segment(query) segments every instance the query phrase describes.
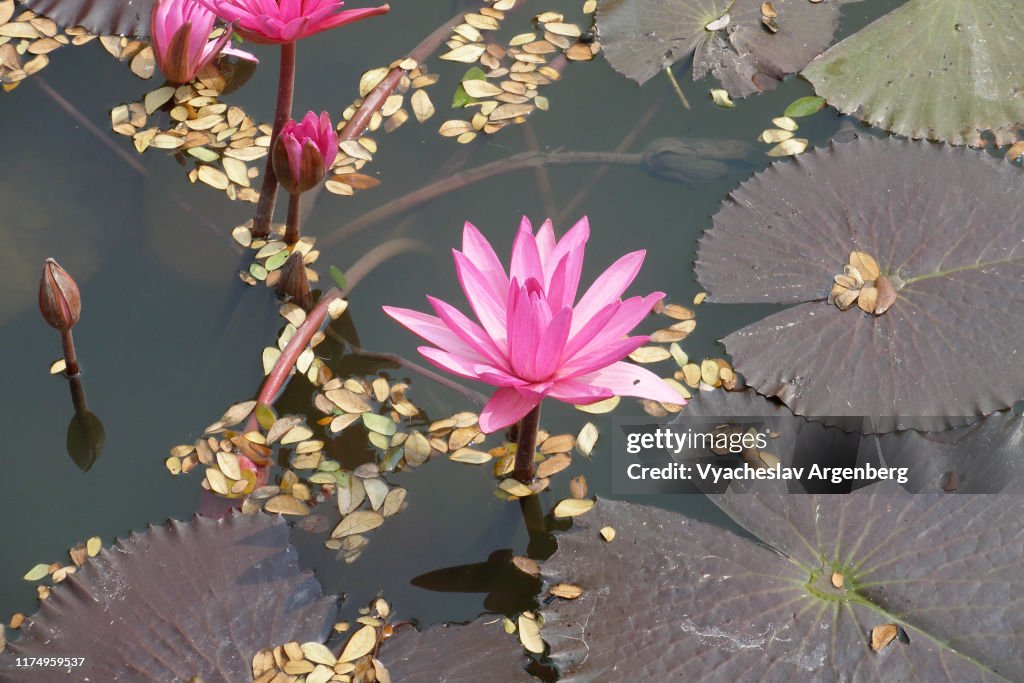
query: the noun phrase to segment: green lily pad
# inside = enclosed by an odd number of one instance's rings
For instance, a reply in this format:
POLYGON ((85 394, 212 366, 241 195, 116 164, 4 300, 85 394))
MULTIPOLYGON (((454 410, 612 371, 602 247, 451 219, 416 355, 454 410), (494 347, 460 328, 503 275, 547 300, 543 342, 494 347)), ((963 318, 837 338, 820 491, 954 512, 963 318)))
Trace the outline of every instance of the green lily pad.
POLYGON ((985 145, 985 136, 992 136, 998 146, 1014 142, 1024 127, 1024 62, 1021 58, 1024 32, 1024 8, 1018 0, 912 0, 826 51, 801 73, 831 105, 866 122, 901 135, 975 146, 985 145))

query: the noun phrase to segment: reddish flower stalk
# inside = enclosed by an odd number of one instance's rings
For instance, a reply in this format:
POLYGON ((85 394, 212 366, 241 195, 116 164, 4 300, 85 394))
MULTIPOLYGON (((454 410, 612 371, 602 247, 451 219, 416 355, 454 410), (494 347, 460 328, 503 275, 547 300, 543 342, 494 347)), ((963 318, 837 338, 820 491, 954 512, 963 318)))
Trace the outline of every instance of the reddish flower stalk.
MULTIPOLYGON (((295 42, 281 44, 280 64, 277 97, 269 150, 272 150, 282 128, 291 116, 294 89, 296 48, 295 42)), ((273 166, 273 153, 268 153, 264 171, 264 175, 252 231, 254 237, 263 238, 269 236, 271 223, 275 205, 278 183, 273 166)))
POLYGON ((517 448, 515 456, 513 474, 514 478, 523 484, 529 484, 534 480, 535 472, 534 464, 541 405, 539 404, 519 421, 518 428, 517 448))
MULTIPOLYGON (((258 404, 271 406, 287 382, 293 371, 298 358, 310 341, 326 320, 330 303, 342 296, 336 288, 332 288, 321 297, 316 306, 311 309, 302 324, 282 351, 273 368, 264 381, 256 398, 258 404)), ((254 411, 249 417, 245 431, 257 430, 259 425, 254 411)))

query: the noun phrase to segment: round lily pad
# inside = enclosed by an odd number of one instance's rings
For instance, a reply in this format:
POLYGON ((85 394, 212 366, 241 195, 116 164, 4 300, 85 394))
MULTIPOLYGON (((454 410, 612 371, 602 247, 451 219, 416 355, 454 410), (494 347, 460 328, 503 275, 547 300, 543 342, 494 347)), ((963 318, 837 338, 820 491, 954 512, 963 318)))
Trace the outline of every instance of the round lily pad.
POLYGON ((565 683, 608 679, 610 672, 627 672, 628 680, 757 681, 761 682, 918 680, 937 683, 1019 681, 1024 675, 1024 619, 1013 602, 1024 587, 1024 544, 1018 543, 1021 497, 911 494, 890 483, 872 487, 873 493, 838 496, 745 493, 716 497, 728 514, 759 539, 760 543, 669 511, 622 502, 602 501, 558 539, 559 549, 541 568, 548 584, 569 583, 583 590, 575 600, 557 600, 541 609, 545 622, 541 633, 565 683), (607 526, 616 531, 613 541, 605 541, 598 531, 607 526))
POLYGON ((988 135, 999 145, 1013 143, 1024 128, 1024 98, 1020 95, 1024 78, 1024 63, 1021 59, 1021 37, 1024 33, 1024 7, 1016 0, 911 0, 828 50, 805 69, 802 74, 814 85, 815 91, 842 112, 852 114, 868 123, 908 137, 947 141, 953 144, 983 145, 988 135))
POLYGON ((1024 396, 1024 315, 1024 236, 1019 223, 1024 207, 1020 170, 985 153, 918 142, 865 138, 808 153, 792 161, 778 162, 733 191, 702 239, 695 271, 711 302, 798 304, 727 336, 723 342, 748 384, 762 394, 778 397, 797 414, 815 417, 864 416, 876 418, 870 431, 883 432, 911 428, 935 432, 1011 406, 1024 396), (893 304, 879 316, 854 306, 845 311, 827 302, 838 275, 843 274, 854 251, 870 255, 896 295, 893 304))
POLYGON ((666 67, 692 56, 694 80, 711 72, 734 98, 774 88, 782 78, 801 69, 830 44, 838 24, 840 2, 811 3, 806 0, 774 0, 770 3, 753 0, 603 0, 598 5, 596 24, 606 58, 615 70, 642 84, 666 67), (765 4, 770 6, 771 18, 764 14, 765 4))
POLYGON ((206 683, 252 680, 252 656, 270 643, 325 641, 337 614, 337 597, 325 596, 313 575, 299 568, 297 552, 288 542, 289 527, 281 518, 259 513, 216 520, 198 516, 188 523, 174 521, 131 536, 104 550, 55 587, 36 615, 26 619, 20 639, 10 644, 0 661, 3 681, 41 681, 39 669, 15 666, 14 657, 82 657, 85 661, 66 680, 157 682, 202 680, 206 683))

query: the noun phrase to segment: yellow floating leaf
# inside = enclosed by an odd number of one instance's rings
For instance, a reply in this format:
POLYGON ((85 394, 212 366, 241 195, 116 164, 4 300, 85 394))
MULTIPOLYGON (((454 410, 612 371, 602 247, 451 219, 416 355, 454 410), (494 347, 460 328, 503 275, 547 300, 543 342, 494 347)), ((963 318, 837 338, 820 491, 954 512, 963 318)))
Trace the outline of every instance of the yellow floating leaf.
POLYGON ((384 522, 384 516, 377 512, 365 510, 360 510, 351 513, 345 516, 332 532, 331 538, 342 538, 356 534, 361 534, 377 528, 384 522))
POLYGON ((600 530, 600 534, 606 542, 610 542, 614 539, 616 535, 616 531, 613 527, 609 526, 605 526, 600 530))
POLYGON ((372 626, 365 626, 353 634, 338 659, 339 662, 350 662, 358 659, 373 651, 377 643, 377 630, 372 626))
POLYGON ((587 499, 567 498, 559 502, 555 507, 553 511, 553 515, 560 518, 573 517, 580 515, 590 510, 595 504, 595 500, 587 499))
POLYGON ((583 594, 583 589, 576 585, 564 583, 560 583, 551 587, 549 591, 551 595, 565 599, 575 599, 579 597, 583 594))

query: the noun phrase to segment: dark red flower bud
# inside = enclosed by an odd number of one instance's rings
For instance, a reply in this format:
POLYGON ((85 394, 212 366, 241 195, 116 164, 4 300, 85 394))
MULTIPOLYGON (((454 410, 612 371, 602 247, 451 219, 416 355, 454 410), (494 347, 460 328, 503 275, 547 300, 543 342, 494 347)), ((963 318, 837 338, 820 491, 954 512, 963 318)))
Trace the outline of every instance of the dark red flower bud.
POLYGON ((39 304, 42 315, 49 325, 63 332, 69 330, 78 322, 81 312, 81 302, 79 289, 75 282, 61 266, 51 257, 45 261, 39 289, 39 304))

